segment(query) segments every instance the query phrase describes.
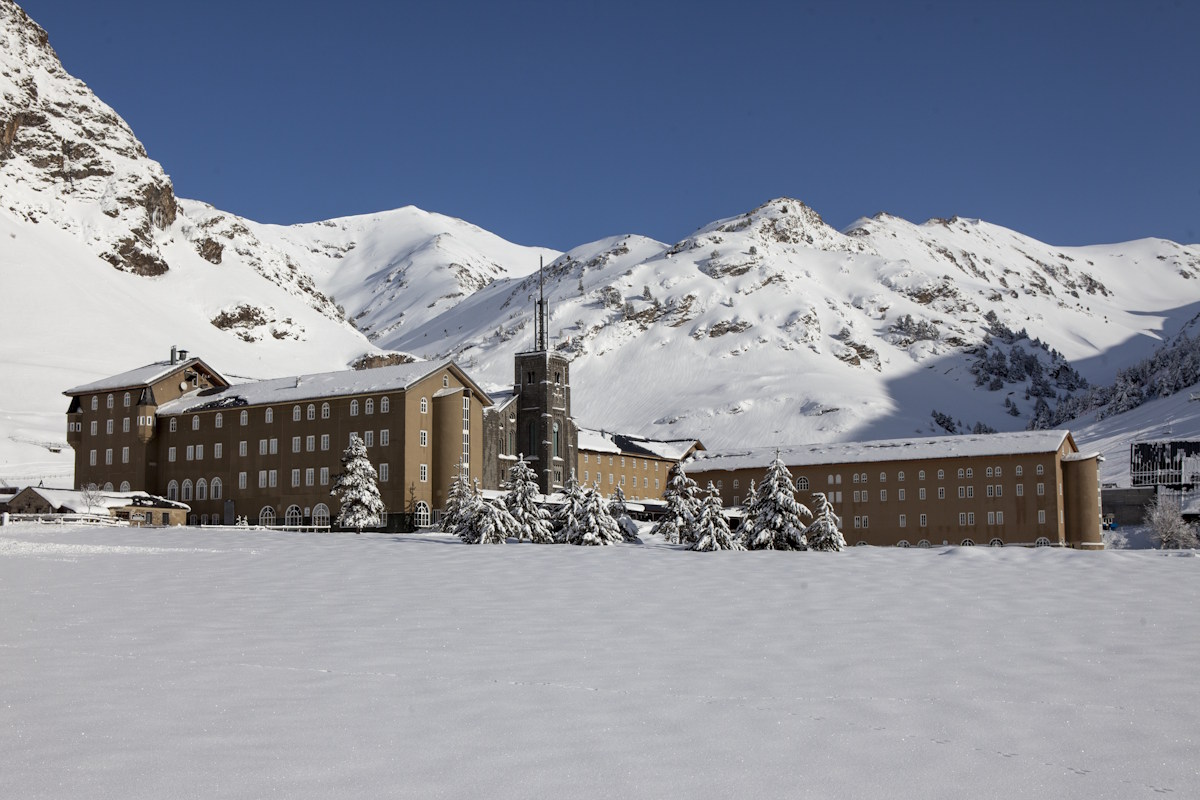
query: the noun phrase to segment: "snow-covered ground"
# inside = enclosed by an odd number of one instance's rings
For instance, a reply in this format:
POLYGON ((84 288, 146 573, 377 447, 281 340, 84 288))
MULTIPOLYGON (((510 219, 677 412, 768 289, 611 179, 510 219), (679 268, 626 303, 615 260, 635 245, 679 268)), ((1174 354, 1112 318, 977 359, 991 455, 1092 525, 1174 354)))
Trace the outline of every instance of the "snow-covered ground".
POLYGON ((1119 798, 1200 796, 1197 732, 1200 728, 1200 558, 1149 551, 1084 553, 1044 548, 853 549, 839 554, 760 552, 691 553, 660 544, 598 548, 523 545, 469 547, 442 536, 329 535, 187 530, 78 529, 18 525, 0 528, 0 798, 414 797, 427 798, 806 798, 1119 798))

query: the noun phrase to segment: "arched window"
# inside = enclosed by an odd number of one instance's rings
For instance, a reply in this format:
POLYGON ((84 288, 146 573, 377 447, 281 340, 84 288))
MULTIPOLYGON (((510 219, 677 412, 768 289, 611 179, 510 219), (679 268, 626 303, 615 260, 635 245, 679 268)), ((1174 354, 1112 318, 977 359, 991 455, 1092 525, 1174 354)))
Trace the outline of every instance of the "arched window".
POLYGON ((195 500, 200 501, 207 500, 208 490, 206 480, 202 478, 197 480, 195 490, 195 500))
POLYGON ((323 503, 319 503, 312 509, 312 524, 316 526, 328 526, 330 523, 330 512, 328 506, 323 503))
POLYGON ((178 483, 174 480, 169 482, 167 489, 167 500, 177 501, 179 498, 179 490, 178 483))
POLYGON ((269 424, 273 422, 273 409, 269 407, 264 410, 264 421, 269 424))
POLYGON ((350 401, 350 416, 357 416, 359 412, 359 403, 357 399, 355 399, 350 401))
POLYGON ((244 426, 248 425, 248 411, 244 410, 240 412, 240 425, 244 426))
POLYGON ((125 391, 123 399, 123 404, 125 408, 129 408, 131 405, 131 394, 125 391))
POLYGON ((120 485, 120 492, 127 492, 131 491, 130 483, 127 481, 123 481, 120 485))
POLYGON ((303 515, 299 506, 293 504, 288 507, 285 513, 285 525, 290 526, 299 526, 303 524, 303 515))
POLYGON ((223 428, 223 415, 221 412, 217 412, 214 417, 214 427, 218 429, 223 428))
POLYGON ((308 404, 306 411, 307 420, 315 420, 316 416, 316 409, 314 404, 308 404))
POLYGON ((860 540, 855 543, 855 547, 867 546, 867 542, 863 540, 860 540))
POLYGON ((220 477, 214 477, 210 485, 211 493, 211 498, 214 500, 218 500, 222 498, 222 490, 223 486, 220 477))
POLYGON ((560 457, 560 440, 559 425, 557 421, 553 425, 553 457, 560 457))
POLYGON ((302 411, 300 405, 295 405, 293 408, 293 421, 297 422, 302 420, 302 411))
POLYGON ((799 476, 796 481, 796 490, 809 490, 809 482, 806 476, 799 476))
POLYGON ((448 388, 449 386, 449 380, 448 376, 443 376, 443 388, 448 388))
POLYGON ((321 419, 328 419, 330 416, 330 406, 327 402, 322 404, 321 411, 321 419))
POLYGON ((854 473, 852 477, 853 477, 853 483, 856 484, 860 483, 860 477, 858 473, 854 473))
POLYGON ((177 431, 177 418, 171 417, 169 424, 169 431, 173 433, 177 431))
POLYGON ((975 546, 975 542, 972 539, 968 538, 961 541, 960 546, 975 546))
POLYGON ((274 508, 270 506, 265 506, 260 510, 259 519, 259 524, 265 526, 270 526, 275 524, 276 518, 276 514, 274 508))
POLYGON ((186 502, 192 500, 192 496, 193 488, 190 479, 185 479, 182 484, 182 492, 181 499, 186 502))
POLYGON ((1040 476, 1044 474, 1044 465, 1038 464, 1036 467, 1036 475, 1040 476))
POLYGON ((1051 545, 1050 540, 1046 537, 1039 537, 1035 542, 1035 547, 1047 547, 1051 545))
POLYGON ((200 426, 200 421, 198 416, 194 415, 192 418, 192 430, 195 431, 199 430, 200 426))
POLYGON ((993 477, 994 471, 992 467, 987 467, 986 472, 986 477, 989 478, 993 477))
POLYGON ((1002 539, 997 537, 998 538, 992 538, 989 542, 989 547, 1003 547, 1004 543, 1002 539))
POLYGON ((98 410, 98 396, 93 396, 91 400, 91 410, 94 411, 98 410))
POLYGON ((901 540, 896 543, 896 547, 906 548, 910 548, 910 543, 906 540, 901 540))
POLYGON ((897 476, 897 480, 900 481, 904 481, 905 479, 905 474, 903 471, 899 471, 897 476))
POLYGON ((390 409, 390 401, 389 397, 385 396, 380 399, 380 413, 389 413, 390 409))
POLYGON ((414 522, 417 528, 428 527, 430 524, 430 510, 428 505, 423 501, 418 501, 414 510, 414 522))
POLYGON ((937 477, 939 481, 944 479, 944 471, 943 469, 939 469, 937 473, 937 477))
POLYGON ((965 477, 965 471, 963 468, 959 468, 957 472, 957 476, 960 480, 961 479, 965 477))
POLYGON ((365 400, 364 406, 365 406, 364 410, 365 414, 370 415, 374 414, 374 399, 369 398, 365 400))
POLYGON ((880 482, 886 482, 887 478, 886 477, 886 473, 881 471, 879 478, 880 482))
POLYGON ((114 406, 114 399, 112 394, 108 394, 107 397, 106 404, 108 409, 112 409, 114 406))
POLYGON ((930 548, 931 545, 929 540, 923 539, 918 542, 917 547, 920 548, 930 548))
POLYGON ((419 405, 421 415, 428 413, 428 398, 422 397, 419 405))

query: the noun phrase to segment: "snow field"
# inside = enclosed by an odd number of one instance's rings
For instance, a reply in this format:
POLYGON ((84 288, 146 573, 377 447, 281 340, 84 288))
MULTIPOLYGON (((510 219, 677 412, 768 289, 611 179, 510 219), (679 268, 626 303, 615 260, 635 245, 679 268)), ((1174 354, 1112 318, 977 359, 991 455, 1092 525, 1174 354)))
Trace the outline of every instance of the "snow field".
POLYGON ((937 550, 853 548, 842 553, 688 552, 651 537, 644 547, 468 547, 449 537, 53 528, 21 525, 0 528, 0 635, 2 797, 208 797, 708 797, 1123 798, 1200 792, 1195 732, 1200 729, 1200 689, 1191 678, 1200 650, 1200 559, 1142 552, 945 548, 937 550))

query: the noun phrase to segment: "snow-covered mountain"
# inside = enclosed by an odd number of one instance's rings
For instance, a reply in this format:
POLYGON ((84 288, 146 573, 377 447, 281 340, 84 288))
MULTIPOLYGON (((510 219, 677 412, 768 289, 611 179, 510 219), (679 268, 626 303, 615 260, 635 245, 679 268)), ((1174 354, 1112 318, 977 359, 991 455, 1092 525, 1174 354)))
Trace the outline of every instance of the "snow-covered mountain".
MULTIPOLYGON (((1101 383, 1195 323, 1200 306, 1200 247, 1150 239, 1114 245, 1055 247, 983 221, 956 218, 915 224, 883 213, 836 231, 801 201, 780 197, 738 216, 710 223, 673 245, 627 234, 583 245, 565 253, 513 244, 466 222, 412 208, 293 226, 263 225, 175 195, 169 178, 116 113, 62 68, 43 31, 10 0, 0 0, 0 282, 9 301, 0 323, 0 480, 16 483, 43 477, 64 485, 70 481, 71 453, 65 446, 62 389, 163 357, 172 343, 186 347, 233 376, 264 377, 342 367, 364 354, 394 349, 426 357, 455 356, 485 385, 511 382, 513 353, 532 345, 532 302, 542 258, 554 346, 574 357, 575 413, 585 425, 669 438, 696 436, 710 446, 884 437, 979 426, 1003 430, 1024 429, 1039 406, 1088 382, 1101 383)), ((1112 418, 1105 421, 1105 441, 1121 440, 1112 418)))

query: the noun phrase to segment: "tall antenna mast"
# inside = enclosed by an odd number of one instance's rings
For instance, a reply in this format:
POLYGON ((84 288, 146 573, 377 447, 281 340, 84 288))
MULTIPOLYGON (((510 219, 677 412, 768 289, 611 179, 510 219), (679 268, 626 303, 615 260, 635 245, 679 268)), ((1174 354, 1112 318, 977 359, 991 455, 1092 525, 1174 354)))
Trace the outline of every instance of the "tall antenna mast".
POLYGON ((539 256, 539 297, 537 304, 535 325, 536 351, 542 352, 547 350, 546 316, 544 290, 544 256, 539 256))

